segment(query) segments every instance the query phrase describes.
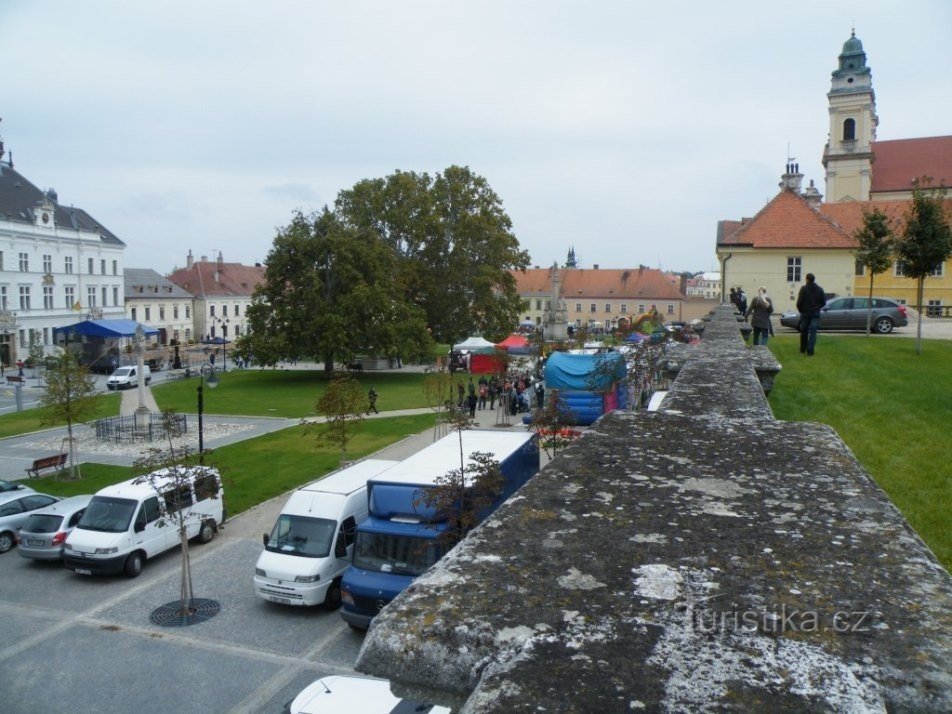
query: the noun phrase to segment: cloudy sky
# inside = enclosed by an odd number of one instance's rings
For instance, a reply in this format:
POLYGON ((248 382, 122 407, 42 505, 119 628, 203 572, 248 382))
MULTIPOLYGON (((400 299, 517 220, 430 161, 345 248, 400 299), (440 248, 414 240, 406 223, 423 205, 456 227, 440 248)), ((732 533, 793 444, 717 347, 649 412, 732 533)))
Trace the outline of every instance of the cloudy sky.
POLYGON ((659 267, 675 270, 713 269, 716 220, 754 215, 774 194, 789 153, 824 192, 821 158, 828 131, 827 94, 842 45, 854 24, 872 69, 881 140, 952 134, 952 81, 945 70, 952 33, 952 3, 947 0, 826 0, 652 3, 617 0, 564 1, 272 0, 83 0, 1 0, 0 132, 18 170, 41 188, 56 188, 61 203, 83 207, 127 243, 126 266, 170 271, 192 253, 247 263, 265 260, 277 228, 288 223, 294 210, 314 211, 361 179, 387 176, 397 170, 435 173, 457 163, 487 178, 514 224, 514 232, 537 266, 561 262, 572 245, 582 267, 659 267))

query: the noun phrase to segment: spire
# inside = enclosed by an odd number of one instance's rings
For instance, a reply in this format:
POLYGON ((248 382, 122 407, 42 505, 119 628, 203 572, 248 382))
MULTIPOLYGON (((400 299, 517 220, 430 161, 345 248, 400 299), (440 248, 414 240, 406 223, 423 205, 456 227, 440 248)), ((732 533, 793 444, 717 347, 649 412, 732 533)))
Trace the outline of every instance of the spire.
POLYGON ((855 29, 851 32, 851 36, 844 44, 841 53, 838 58, 838 68, 833 71, 831 93, 851 93, 871 91, 871 71, 867 64, 867 58, 861 41, 855 36, 855 29))
POLYGON ((569 249, 565 266, 567 268, 576 268, 577 266, 575 253, 574 246, 569 249))

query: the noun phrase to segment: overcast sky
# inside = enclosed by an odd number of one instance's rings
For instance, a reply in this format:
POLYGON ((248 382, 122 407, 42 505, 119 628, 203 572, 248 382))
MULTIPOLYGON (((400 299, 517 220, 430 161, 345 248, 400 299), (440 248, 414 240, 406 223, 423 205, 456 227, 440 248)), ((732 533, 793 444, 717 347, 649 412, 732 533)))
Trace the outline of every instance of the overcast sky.
POLYGON ((827 94, 840 51, 854 25, 866 51, 876 93, 880 140, 952 134, 952 83, 946 70, 952 26, 950 0, 689 2, 563 1, 267 0, 82 0, 1 0, 0 132, 19 172, 41 188, 56 188, 61 204, 82 207, 127 243, 125 265, 169 272, 192 253, 248 264, 265 260, 277 229, 289 223, 294 210, 315 211, 361 179, 387 176, 397 170, 435 173, 462 164, 488 180, 511 217, 515 234, 536 266, 562 262, 573 245, 581 267, 658 267, 674 270, 712 270, 717 220, 752 215, 776 194, 789 149, 803 173, 825 193, 821 158, 828 131, 827 94))

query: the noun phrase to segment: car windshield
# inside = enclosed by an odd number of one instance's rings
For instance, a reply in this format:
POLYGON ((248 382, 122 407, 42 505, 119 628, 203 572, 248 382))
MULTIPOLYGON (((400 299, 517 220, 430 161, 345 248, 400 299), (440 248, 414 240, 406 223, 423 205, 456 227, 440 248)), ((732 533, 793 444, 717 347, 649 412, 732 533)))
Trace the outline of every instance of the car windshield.
POLYGON ((337 525, 333 520, 281 514, 278 519, 270 535, 266 549, 273 552, 304 557, 322 558, 328 556, 337 525))
POLYGON ((129 376, 133 368, 127 367, 121 367, 116 369, 112 376, 129 376))
POLYGON ((16 483, 0 479, 0 492, 8 492, 17 490, 22 487, 16 483))
POLYGON ((367 570, 417 576, 424 572, 439 559, 441 554, 439 546, 435 540, 422 538, 379 534, 358 531, 353 562, 356 567, 367 570))
POLYGON ((76 527, 87 530, 109 532, 124 532, 128 530, 129 525, 136 510, 137 501, 128 499, 94 496, 76 527))
POLYGON ((58 531, 62 522, 63 517, 59 515, 49 514, 33 514, 28 519, 22 530, 26 532, 35 533, 54 533, 58 531))

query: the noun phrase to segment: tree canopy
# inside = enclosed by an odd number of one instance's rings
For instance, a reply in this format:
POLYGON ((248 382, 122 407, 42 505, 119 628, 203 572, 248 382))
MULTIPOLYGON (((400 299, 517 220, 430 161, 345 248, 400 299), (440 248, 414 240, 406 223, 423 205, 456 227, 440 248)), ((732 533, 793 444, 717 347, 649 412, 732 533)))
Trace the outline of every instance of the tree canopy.
POLYGON ((500 199, 485 180, 466 167, 452 166, 432 177, 427 174, 398 172, 384 179, 366 180, 339 194, 335 205, 340 221, 359 232, 370 231, 391 248, 397 260, 397 283, 405 299, 424 311, 428 325, 435 339, 451 343, 475 333, 499 336, 507 334, 518 320, 521 302, 511 270, 525 270, 529 263, 529 255, 520 248, 500 199))
POLYGON ((873 286, 875 275, 883 272, 891 266, 892 262, 894 239, 888 216, 877 208, 870 211, 863 211, 863 225, 855 231, 854 236, 858 243, 857 258, 857 263, 863 266, 869 273, 869 298, 867 314, 867 336, 871 331, 873 286))
POLYGON ((308 216, 298 212, 289 226, 279 231, 266 262, 265 278, 248 309, 250 333, 241 346, 263 364, 273 364, 282 359, 312 358, 325 363, 325 368, 332 371, 334 361, 352 361, 358 354, 397 355, 412 359, 428 354, 430 342, 423 312, 409 302, 393 287, 396 270, 396 256, 376 234, 345 225, 326 206, 322 211, 308 216))
POLYGON ((387 177, 363 180, 339 193, 334 206, 309 215, 297 212, 289 225, 278 232, 266 262, 265 278, 248 310, 249 334, 241 338, 238 350, 266 365, 285 359, 312 358, 322 361, 329 372, 335 361, 350 361, 360 353, 413 359, 427 356, 433 339, 453 343, 475 332, 502 337, 517 323, 521 303, 511 271, 527 268, 529 255, 520 248, 502 204, 485 179, 464 167, 452 166, 434 176, 399 171, 387 177))
POLYGON ((896 248, 903 274, 917 280, 917 310, 919 314, 919 323, 917 331, 917 352, 921 352, 921 323, 924 280, 941 266, 952 254, 952 229, 944 209, 945 185, 930 190, 931 179, 923 177, 915 181, 912 202, 905 218, 904 239, 898 242, 896 248))

